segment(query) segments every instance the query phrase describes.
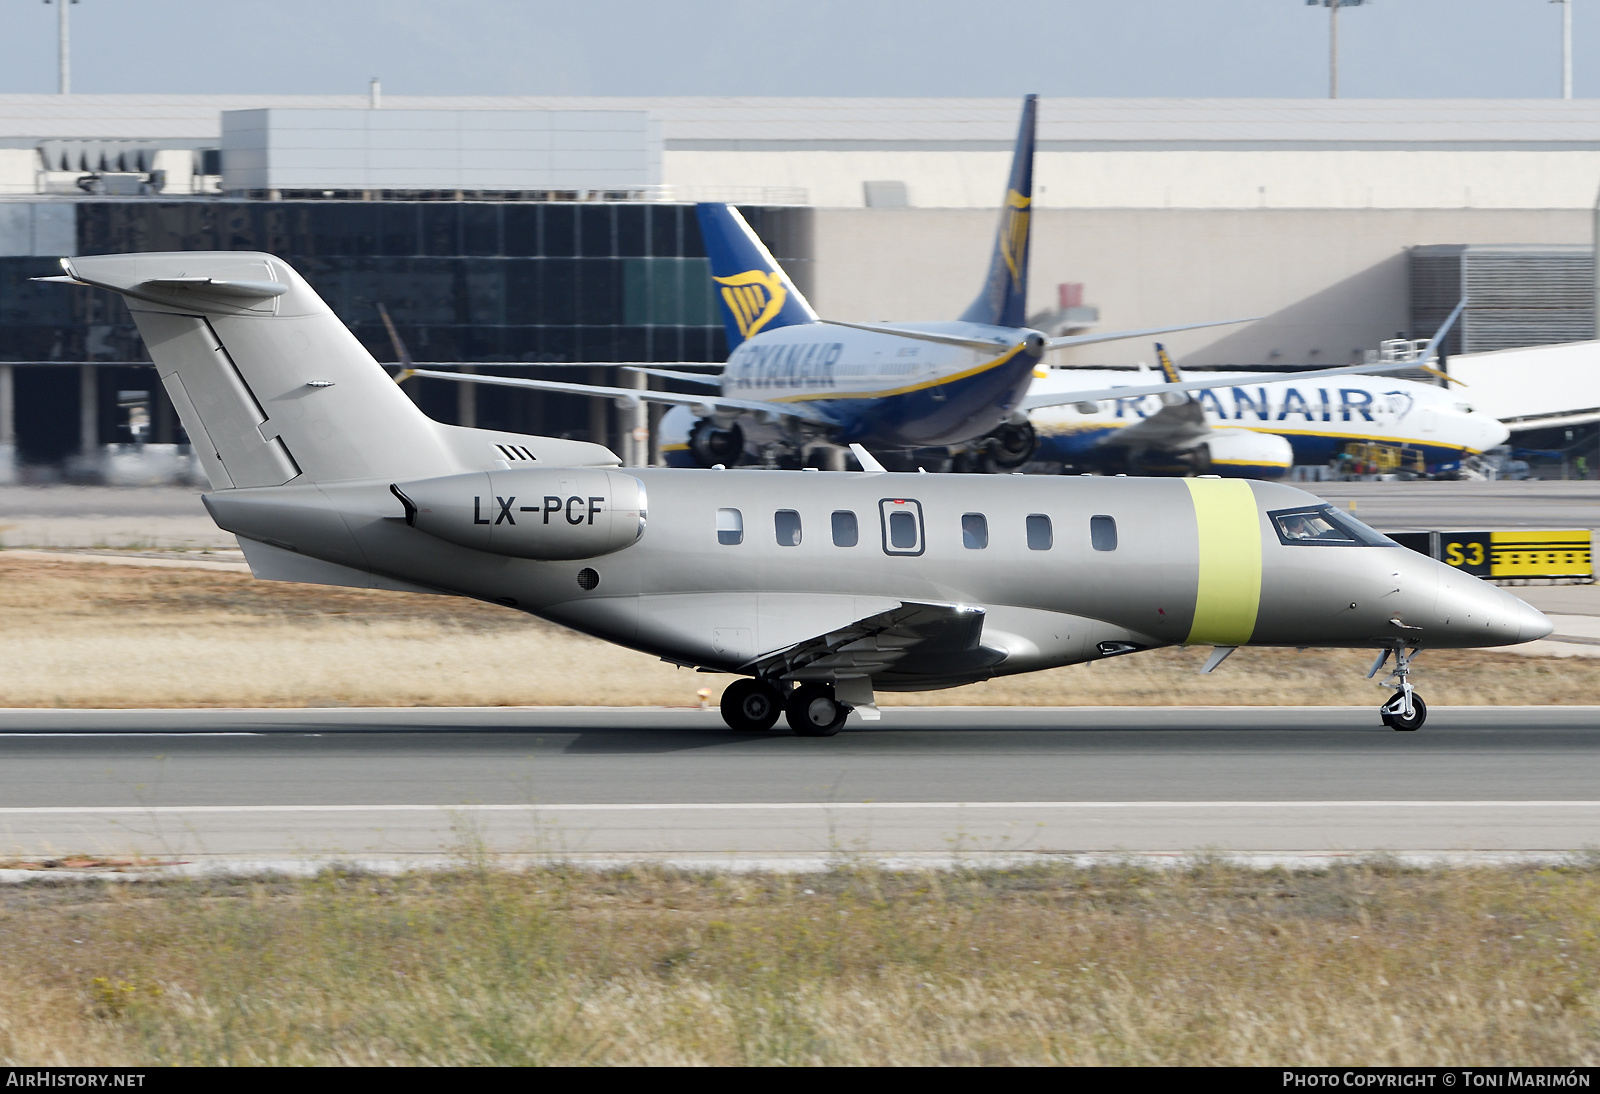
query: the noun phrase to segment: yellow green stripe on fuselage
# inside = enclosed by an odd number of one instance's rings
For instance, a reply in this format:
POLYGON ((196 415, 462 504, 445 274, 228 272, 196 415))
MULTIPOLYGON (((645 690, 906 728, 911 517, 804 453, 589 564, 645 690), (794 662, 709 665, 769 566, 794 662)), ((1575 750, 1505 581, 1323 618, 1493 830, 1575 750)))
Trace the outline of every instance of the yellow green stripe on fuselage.
POLYGON ((1253 632, 1259 608, 1262 570, 1262 544, 1260 518, 1253 490, 1248 482, 1235 479, 1182 479, 1191 494, 1198 532, 1198 581, 1193 623, 1185 643, 1233 646, 1247 644, 1253 632))

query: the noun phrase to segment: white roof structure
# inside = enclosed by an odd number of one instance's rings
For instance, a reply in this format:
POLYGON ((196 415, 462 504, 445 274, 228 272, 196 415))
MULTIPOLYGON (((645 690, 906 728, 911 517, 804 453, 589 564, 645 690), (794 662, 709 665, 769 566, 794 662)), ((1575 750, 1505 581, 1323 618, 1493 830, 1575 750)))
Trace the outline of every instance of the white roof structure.
MULTIPOLYGON (((1164 99, 1042 99, 1039 136, 1041 150, 1228 148, 1259 146, 1363 149, 1600 148, 1600 100, 1164 99)), ((668 148, 701 148, 733 142, 779 142, 793 147, 846 141, 853 146, 1007 149, 1014 138, 1019 108, 1018 99, 900 98, 456 96, 383 96, 384 108, 472 110, 647 110, 661 123, 668 148)), ((367 109, 367 95, 88 95, 0 94, 0 140, 81 139, 220 140, 222 111, 267 108, 367 109)))
MULTIPOLYGON (((1343 209, 1589 209, 1600 181, 1600 100, 1054 99, 1041 100, 1035 199, 1038 208, 1343 209)), ((660 130, 662 195, 684 200, 779 201, 840 208, 895 204, 932 208, 993 208, 1001 194, 1020 109, 1020 99, 909 98, 384 96, 384 110, 644 111, 660 130)), ((0 95, 0 193, 37 193, 30 154, 42 141, 144 141, 179 150, 219 146, 223 111, 274 109, 364 111, 372 107, 367 95, 13 95, 0 95)))

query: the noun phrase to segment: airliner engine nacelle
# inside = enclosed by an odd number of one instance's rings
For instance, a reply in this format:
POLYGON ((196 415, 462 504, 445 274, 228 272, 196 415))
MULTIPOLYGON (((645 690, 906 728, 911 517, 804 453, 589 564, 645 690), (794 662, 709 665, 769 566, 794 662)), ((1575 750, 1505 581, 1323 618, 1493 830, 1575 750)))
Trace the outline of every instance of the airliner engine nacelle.
POLYGON ((639 479, 624 473, 601 469, 556 469, 532 468, 471 473, 393 484, 391 490, 404 506, 407 524, 440 539, 490 553, 537 560, 579 560, 608 554, 633 545, 643 534, 646 521, 646 491, 639 479))
POLYGON ((1288 473, 1293 463, 1293 450, 1288 440, 1279 435, 1239 429, 1218 429, 1208 434, 1202 447, 1206 449, 1205 470, 1211 473, 1259 478, 1280 478, 1288 473))

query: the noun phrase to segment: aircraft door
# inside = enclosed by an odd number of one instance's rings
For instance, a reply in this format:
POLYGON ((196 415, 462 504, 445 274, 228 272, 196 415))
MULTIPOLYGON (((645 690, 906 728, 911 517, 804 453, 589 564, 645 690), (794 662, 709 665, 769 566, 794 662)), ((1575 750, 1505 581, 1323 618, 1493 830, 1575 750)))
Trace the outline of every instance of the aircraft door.
POLYGON ((914 556, 924 552, 924 522, 920 502, 910 499, 882 499, 879 504, 884 550, 886 554, 914 556))

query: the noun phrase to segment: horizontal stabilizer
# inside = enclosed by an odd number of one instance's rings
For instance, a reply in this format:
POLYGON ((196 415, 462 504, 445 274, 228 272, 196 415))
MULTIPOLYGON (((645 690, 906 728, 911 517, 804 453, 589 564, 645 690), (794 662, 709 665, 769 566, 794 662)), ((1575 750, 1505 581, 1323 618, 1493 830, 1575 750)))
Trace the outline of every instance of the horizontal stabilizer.
POLYGON ((478 383, 614 399, 631 406, 649 402, 689 406, 704 416, 720 410, 765 414, 774 417, 792 417, 829 425, 834 422, 815 408, 802 404, 784 404, 707 395, 694 395, 526 378, 443 372, 421 369, 401 371, 395 378, 397 384, 413 376, 457 382, 478 383))
MULTIPOLYGON (((992 353, 1010 346, 1012 341, 1003 336, 988 338, 971 337, 881 325, 854 323, 835 320, 822 320, 825 324, 909 339, 958 346, 992 353)), ((1041 352, 1045 347, 1041 345, 1035 352, 1041 352)))
POLYGON ((289 286, 280 282, 257 280, 221 280, 204 277, 179 277, 152 279, 138 283, 140 288, 176 291, 201 291, 208 295, 246 299, 256 299, 280 296, 288 291, 289 286))

